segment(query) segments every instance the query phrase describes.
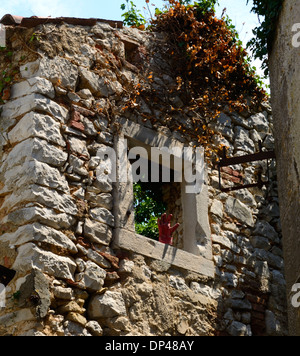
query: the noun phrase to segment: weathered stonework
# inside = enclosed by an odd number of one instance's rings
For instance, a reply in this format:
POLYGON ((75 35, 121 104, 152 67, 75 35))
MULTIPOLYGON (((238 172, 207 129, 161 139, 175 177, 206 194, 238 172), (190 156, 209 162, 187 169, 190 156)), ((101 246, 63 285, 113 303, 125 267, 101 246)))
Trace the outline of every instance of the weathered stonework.
MULTIPOLYGON (((96 154, 113 147, 118 151, 119 140, 123 135, 147 145, 157 144, 193 146, 189 135, 172 131, 164 106, 160 103, 149 104, 140 97, 131 113, 122 110, 126 103, 126 97, 132 88, 143 84, 146 73, 152 72, 154 85, 167 106, 171 103, 179 110, 174 112, 173 120, 181 120, 186 126, 194 113, 184 102, 184 98, 172 97, 168 90, 176 85, 171 65, 157 48, 163 45, 163 35, 141 32, 135 29, 115 29, 104 22, 92 26, 46 24, 34 29, 43 35, 36 49, 37 56, 28 63, 20 63, 19 81, 11 87, 11 98, 2 106, 0 124, 0 265, 16 271, 16 275, 6 288, 6 308, 0 311, 0 335, 196 335, 285 335, 287 330, 284 267, 282 254, 275 165, 271 165, 271 184, 268 190, 255 188, 226 193, 219 190, 217 169, 211 164, 207 164, 205 189, 200 195, 186 197, 179 192, 174 203, 185 208, 175 216, 183 226, 177 249, 135 234, 131 183, 112 182, 109 178, 111 163, 96 154), (190 231, 196 240, 186 245, 185 231, 190 231), (43 290, 36 288, 44 279, 43 290)), ((216 146, 221 142, 228 147, 229 155, 253 153, 258 150, 258 139, 264 139, 264 148, 273 149, 273 125, 270 107, 265 104, 242 116, 224 111, 215 125, 218 132, 214 138, 216 146)), ((239 182, 241 174, 247 184, 255 177, 256 163, 223 170, 223 184, 229 186, 239 182)), ((14 52, 19 49, 18 40, 11 35, 10 40, 14 52)))

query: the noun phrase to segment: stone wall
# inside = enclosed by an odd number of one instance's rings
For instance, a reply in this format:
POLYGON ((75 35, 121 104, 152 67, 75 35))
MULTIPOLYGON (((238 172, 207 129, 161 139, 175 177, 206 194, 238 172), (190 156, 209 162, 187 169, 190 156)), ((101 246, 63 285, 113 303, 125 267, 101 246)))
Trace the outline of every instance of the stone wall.
MULTIPOLYGON (((29 61, 19 55, 26 50, 19 36, 28 36, 27 29, 9 37, 13 61, 19 67, 20 73, 10 91, 10 97, 1 108, 0 235, 0 265, 17 272, 6 288, 6 307, 0 312, 0 335, 207 335, 283 335, 287 333, 285 286, 275 164, 270 165, 271 186, 261 189, 255 188, 226 193, 219 191, 217 166, 208 162, 205 193, 200 212, 202 221, 209 221, 209 227, 195 226, 206 234, 201 250, 197 255, 134 235, 131 189, 130 184, 113 183, 109 178, 111 163, 98 157, 110 147, 116 148, 128 122, 141 133, 150 130, 166 140, 175 140, 186 147, 195 145, 189 134, 172 130, 172 119, 187 126, 196 112, 185 104, 184 98, 172 95, 172 89, 178 84, 172 74, 172 65, 165 59, 163 35, 141 32, 135 29, 114 29, 104 22, 92 27, 50 24, 33 29, 39 36, 34 53, 28 51, 29 61), (136 97, 131 111, 123 110, 134 90, 149 85, 155 89, 160 100, 147 100, 146 93, 136 97), (150 73, 152 79, 150 83, 144 80, 150 73)), ((267 103, 242 114, 224 112, 214 125, 216 146, 223 142, 230 156, 257 152, 259 139, 264 139, 264 149, 273 149, 273 126, 271 110, 267 103)), ((223 169, 223 185, 230 186, 241 182, 250 183, 256 180, 257 163, 223 169)), ((180 204, 180 192, 176 197, 175 206, 180 204)))
POLYGON ((272 100, 272 107, 274 111, 274 121, 276 144, 276 150, 278 162, 278 177, 281 217, 286 265, 286 276, 288 297, 290 334, 295 335, 300 335, 300 325, 299 314, 290 302, 293 295, 292 288, 294 284, 299 283, 300 263, 299 258, 300 248, 298 238, 300 227, 299 213, 300 209, 299 191, 300 187, 299 175, 300 157, 300 153, 299 134, 300 130, 299 117, 299 79, 300 75, 299 70, 299 54, 300 50, 299 45, 299 2, 291 0, 286 0, 283 5, 283 9, 279 19, 277 33, 270 58, 270 69, 272 100))

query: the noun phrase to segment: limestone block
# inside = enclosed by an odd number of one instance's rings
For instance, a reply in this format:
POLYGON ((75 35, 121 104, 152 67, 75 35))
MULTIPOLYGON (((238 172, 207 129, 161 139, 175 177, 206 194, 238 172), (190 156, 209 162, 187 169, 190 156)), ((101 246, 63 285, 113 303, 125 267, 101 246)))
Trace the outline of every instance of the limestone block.
POLYGON ((94 186, 100 190, 100 191, 105 193, 109 193, 113 190, 112 183, 112 182, 108 175, 100 174, 96 174, 96 178, 94 182, 94 186))
POLYGON ((224 283, 225 286, 232 288, 232 287, 235 288, 238 286, 238 277, 233 273, 225 272, 221 272, 221 282, 224 283))
POLYGON ((7 102, 3 107, 1 115, 4 119, 10 118, 10 120, 18 117, 31 111, 38 110, 49 114, 59 121, 64 122, 68 121, 69 114, 68 110, 61 106, 55 102, 39 94, 32 94, 7 102))
POLYGON ((228 307, 234 309, 247 310, 251 311, 252 310, 252 306, 250 302, 246 299, 235 299, 234 298, 227 300, 227 303, 226 303, 228 307))
POLYGON ((36 113, 30 112, 23 117, 13 129, 9 132, 8 136, 10 143, 14 143, 19 142, 31 137, 38 137, 47 141, 58 145, 63 147, 67 146, 60 132, 60 124, 55 120, 49 116, 36 113))
POLYGON ((224 136, 229 138, 231 141, 234 135, 232 128, 232 122, 230 117, 223 113, 221 113, 216 122, 213 122, 209 124, 209 127, 213 129, 215 132, 220 133, 224 136))
POLYGON ((243 203, 250 207, 255 208, 257 207, 257 203, 254 196, 250 193, 248 189, 241 189, 243 190, 239 190, 235 192, 234 193, 235 197, 241 201, 243 203))
POLYGON ((97 136, 98 132, 95 128, 93 122, 92 122, 87 118, 82 116, 82 122, 84 126, 84 131, 83 131, 86 135, 94 137, 97 136))
POLYGON ((91 218, 101 223, 104 223, 110 226, 110 227, 114 227, 114 217, 110 211, 104 208, 95 208, 91 209, 89 214, 91 218))
POLYGON ((91 242, 98 243, 106 245, 109 245, 111 241, 112 237, 112 230, 107 225, 93 220, 87 219, 86 220, 84 226, 84 236, 88 238, 91 242))
POLYGON ((83 328, 86 325, 87 321, 87 320, 83 315, 73 312, 68 313, 68 314, 66 319, 74 323, 81 325, 83 328))
POLYGON ((90 203, 90 206, 94 208, 95 207, 103 207, 109 210, 111 210, 113 206, 113 198, 111 194, 105 193, 97 194, 90 192, 89 191, 86 195, 86 201, 87 199, 90 203))
POLYGON ((95 96, 104 97, 109 97, 109 96, 114 94, 118 91, 119 93, 120 89, 120 84, 117 82, 113 82, 102 76, 97 75, 97 74, 90 71, 83 67, 80 67, 79 70, 81 81, 81 87, 84 89, 89 89, 95 96))
POLYGON ((73 167, 73 172, 78 174, 82 176, 88 176, 89 173, 88 172, 85 166, 85 161, 82 160, 73 155, 70 155, 69 158, 69 162, 71 167, 73 167))
POLYGON ((260 236, 251 236, 250 239, 251 242, 254 247, 257 248, 262 249, 269 250, 271 246, 269 240, 267 238, 260 236))
POLYGON ((119 273, 132 273, 133 269, 134 269, 135 265, 133 261, 127 260, 125 260, 125 259, 121 261, 119 267, 120 265, 118 272, 119 273))
POLYGON ((67 162, 68 154, 60 149, 50 144, 46 141, 38 138, 31 138, 18 144, 6 155, 4 155, 2 161, 3 161, 2 170, 4 171, 9 168, 22 164, 27 160, 31 160, 34 159, 38 161, 46 163, 50 165, 59 167, 63 166, 67 162))
POLYGON ((279 242, 279 238, 278 234, 274 228, 266 221, 259 221, 255 224, 255 228, 253 232, 253 235, 256 235, 263 236, 274 242, 279 242))
POLYGON ((42 77, 50 80, 52 83, 57 84, 67 89, 75 91, 77 83, 78 77, 78 71, 77 66, 73 64, 68 60, 64 58, 58 57, 51 59, 45 57, 34 62, 31 62, 21 66, 20 71, 23 78, 31 78, 34 76, 42 77))
POLYGON ((236 253, 240 253, 240 248, 235 244, 228 238, 227 237, 218 235, 212 234, 212 241, 215 243, 217 243, 224 247, 225 247, 231 250, 236 253))
POLYGON ((223 217, 223 204, 222 202, 218 200, 214 200, 210 209, 210 212, 215 215, 221 218, 223 217))
POLYGON ((251 122, 247 119, 246 119, 234 112, 234 113, 231 114, 232 121, 237 125, 243 127, 248 130, 254 129, 253 128, 253 122, 251 122))
POLYGON ((111 133, 107 132, 100 132, 97 137, 97 142, 102 143, 106 145, 112 145, 113 143, 113 135, 111 133))
POLYGON ((87 99, 93 99, 93 96, 90 90, 88 89, 83 89, 79 91, 78 90, 77 95, 78 95, 83 99, 89 100, 87 99))
POLYGON ((65 279, 74 280, 74 274, 76 269, 76 265, 74 261, 70 258, 56 255, 51 252, 42 250, 33 243, 28 243, 23 245, 18 248, 18 255, 14 264, 12 268, 17 271, 21 271, 23 273, 27 271, 31 271, 34 267, 35 268, 57 278, 65 279))
POLYGON ((274 150, 275 144, 275 139, 273 135, 271 134, 263 134, 263 137, 261 137, 264 141, 263 143, 264 147, 268 150, 274 150))
POLYGON ((28 302, 34 294, 38 298, 39 302, 35 307, 35 311, 36 315, 39 319, 43 319, 47 316, 51 303, 51 298, 49 288, 49 280, 40 270, 33 269, 30 274, 26 276, 23 280, 24 281, 18 289, 19 293, 19 307, 27 307, 29 303, 28 302))
MULTIPOLYGON (((86 268, 86 262, 83 260, 79 258, 76 259, 77 271, 80 272, 84 272, 86 268)), ((81 253, 82 252, 85 255, 87 255, 87 251, 82 245, 78 245, 78 251, 79 249, 81 253)))
POLYGON ((0 108, 2 111, 0 111, 0 119, 1 117, 0 124, 0 131, 1 135, 7 135, 8 130, 14 125, 16 124, 16 120, 13 118, 9 116, 6 116, 6 117, 3 115, 3 110, 5 105, 0 106, 0 108))
POLYGON ((89 321, 86 325, 86 329, 94 336, 98 336, 99 337, 103 335, 103 330, 98 322, 91 320, 93 321, 89 321))
MULTIPOLYGON (((79 320, 80 319, 75 317, 77 316, 70 314, 72 315, 68 315, 69 320, 64 322, 64 336, 79 336, 86 337, 93 336, 89 333, 88 333, 84 326, 81 324, 83 321, 83 319, 79 320), (77 322, 80 321, 80 323, 77 322)), ((86 324, 86 319, 85 322, 86 324)))
POLYGON ((11 89, 11 95, 10 99, 14 99, 27 95, 35 93, 44 95, 52 99, 56 98, 55 97, 55 91, 53 86, 51 82, 44 78, 35 77, 19 83, 14 84, 11 89))
POLYGON ((266 310, 265 316, 266 318, 266 330, 269 336, 278 336, 280 332, 280 327, 281 329, 280 323, 276 318, 275 314, 271 311, 270 310, 266 310))
POLYGON ((56 148, 56 147, 51 145, 47 142, 43 140, 37 139, 33 139, 32 146, 32 157, 37 160, 48 164, 53 166, 57 166, 60 167, 64 165, 67 160, 68 156, 68 154, 60 149, 56 148))
POLYGON ((266 112, 262 113, 258 113, 252 116, 248 119, 249 124, 253 126, 258 132, 259 133, 268 133, 269 131, 269 124, 267 116, 268 116, 266 112))
POLYGON ((71 253, 77 253, 78 251, 74 243, 65 235, 59 231, 49 227, 42 225, 38 223, 23 226, 13 233, 5 234, 1 236, 1 240, 5 242, 9 242, 13 246, 19 246, 29 242, 37 242, 44 243, 48 245, 56 246, 69 251, 71 253))
POLYGON ((169 279, 170 286, 175 289, 182 291, 184 291, 188 289, 188 287, 185 282, 184 278, 177 276, 170 276, 169 279))
POLYGON ((229 327, 227 329, 228 333, 232 336, 252 336, 252 333, 250 327, 242 323, 237 321, 233 321, 229 327))
POLYGON ((254 251, 253 257, 257 258, 258 260, 265 261, 269 264, 268 265, 272 267, 281 270, 279 269, 283 268, 283 260, 281 257, 277 256, 270 252, 260 249, 256 248, 254 251))
POLYGON ((74 292, 72 288, 65 288, 61 286, 56 286, 52 288, 52 291, 55 297, 59 299, 66 300, 71 300, 73 297, 74 299, 74 292))
POLYGON ((234 130, 235 134, 235 138, 234 145, 236 150, 239 150, 244 151, 250 153, 254 153, 255 151, 255 145, 251 138, 249 136, 249 131, 244 128, 240 126, 236 126, 234 130))
POLYGON ((26 186, 33 184, 37 184, 51 188, 62 192, 69 193, 69 188, 68 183, 64 175, 57 169, 36 160, 34 160, 25 162, 23 165, 14 166, 10 169, 0 173, 0 178, 4 185, 4 188, 0 190, 0 194, 6 193, 22 188, 26 189, 26 186))
POLYGON ((107 291, 105 294, 99 295, 94 296, 91 301, 88 308, 88 313, 91 319, 106 318, 110 318, 121 315, 126 316, 126 309, 124 300, 122 294, 118 292, 107 291))
POLYGON ((89 249, 87 253, 87 257, 93 262, 97 264, 99 266, 103 268, 107 268, 110 269, 111 267, 111 265, 109 261, 105 259, 105 258, 95 251, 91 249, 89 249))
POLYGON ((70 147, 71 152, 73 152, 76 154, 83 156, 87 158, 91 158, 87 149, 86 142, 77 138, 73 137, 69 137, 68 139, 68 143, 70 147))
POLYGON ((96 36, 101 38, 105 38, 110 35, 112 28, 108 23, 97 22, 95 26, 92 27, 91 32, 92 33, 96 36))
POLYGON ((225 208, 226 211, 230 216, 235 218, 241 222, 244 223, 252 228, 255 224, 253 218, 251 209, 250 209, 244 204, 239 201, 239 200, 232 197, 228 197, 226 201, 225 208))
POLYGON ((86 269, 84 272, 80 273, 75 276, 76 282, 78 283, 78 287, 85 289, 87 289, 93 291, 100 291, 104 284, 104 280, 106 276, 106 271, 92 261, 87 261, 86 264, 86 269))
POLYGON ((0 133, 0 160, 2 159, 4 152, 3 150, 4 146, 8 144, 8 138, 6 133, 0 133))
POLYGON ((113 248, 123 249, 149 257, 152 259, 156 260, 159 265, 163 264, 164 271, 166 267, 168 270, 171 265, 198 273, 207 276, 214 277, 215 273, 215 267, 213 261, 205 259, 201 256, 197 256, 188 252, 161 243, 136 234, 124 229, 116 229, 113 244, 113 248))
POLYGON ((75 218, 72 216, 64 213, 60 213, 52 209, 34 206, 19 209, 14 211, 6 216, 2 221, 3 224, 13 224, 17 226, 38 222, 56 229, 67 229, 75 223, 75 218))
POLYGON ((17 323, 33 321, 36 321, 36 317, 33 313, 31 309, 28 308, 8 313, 0 317, 0 332, 2 328, 7 328, 14 325, 17 325, 17 323))
POLYGON ((21 76, 24 78, 31 78, 38 75, 37 74, 38 70, 39 70, 40 60, 35 60, 37 61, 27 63, 21 66, 20 69, 21 76))
POLYGON ((38 203, 46 206, 46 207, 55 209, 60 212, 72 215, 76 215, 78 211, 77 207, 72 199, 69 195, 56 192, 56 191, 41 186, 35 185, 28 186, 28 188, 24 190, 23 188, 19 190, 14 191, 11 195, 5 197, 1 210, 11 210, 19 204, 25 202, 29 203, 30 202, 38 203))
POLYGON ((205 259, 212 260, 212 250, 210 234, 211 234, 208 216, 208 191, 206 186, 204 186, 200 194, 193 194, 187 193, 188 184, 184 184, 182 184, 182 196, 183 216, 188 218, 183 219, 183 227, 186 238, 184 240, 184 250, 196 255, 204 257, 205 259))

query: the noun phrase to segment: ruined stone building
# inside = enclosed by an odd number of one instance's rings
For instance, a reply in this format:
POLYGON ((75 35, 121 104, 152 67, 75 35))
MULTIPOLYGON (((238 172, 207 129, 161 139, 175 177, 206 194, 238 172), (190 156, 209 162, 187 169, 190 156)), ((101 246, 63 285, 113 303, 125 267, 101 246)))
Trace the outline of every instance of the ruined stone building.
MULTIPOLYGON (((171 120, 179 121, 185 129, 196 113, 186 104, 183 98, 172 94, 177 84, 172 68, 163 51, 163 34, 143 32, 136 29, 124 28, 121 23, 100 20, 21 18, 8 15, 1 19, 6 28, 9 53, 1 54, 1 69, 14 68, 14 81, 9 91, 4 94, 0 121, 0 281, 5 287, 5 307, 0 308, 0 335, 110 335, 177 336, 230 335, 287 335, 287 305, 275 160, 252 162, 221 168, 221 186, 217 165, 207 162, 201 192, 187 192, 188 182, 164 184, 162 194, 169 211, 180 224, 173 247, 135 233, 133 181, 120 179, 120 171, 131 164, 123 146, 126 141, 129 150, 142 146, 146 152, 152 149, 174 148, 174 156, 181 161, 184 147, 195 148, 187 130, 177 131, 172 129, 171 120), (131 90, 144 86, 145 78, 151 78, 150 84, 163 102, 147 101, 137 95, 130 111, 123 110, 129 103, 124 99, 131 90), (271 179, 268 186, 252 187, 230 191, 223 188, 256 183, 258 169, 263 170, 263 180, 271 179), (114 162, 108 152, 116 152, 114 162), (174 109, 170 112, 165 109, 168 105, 174 109), (115 172, 115 182, 109 177, 115 172)), ((272 108, 265 102, 246 112, 230 112, 225 108, 213 125, 215 131, 214 144, 227 146, 227 157, 250 155, 260 151, 259 141, 263 141, 261 150, 274 151, 272 108)))

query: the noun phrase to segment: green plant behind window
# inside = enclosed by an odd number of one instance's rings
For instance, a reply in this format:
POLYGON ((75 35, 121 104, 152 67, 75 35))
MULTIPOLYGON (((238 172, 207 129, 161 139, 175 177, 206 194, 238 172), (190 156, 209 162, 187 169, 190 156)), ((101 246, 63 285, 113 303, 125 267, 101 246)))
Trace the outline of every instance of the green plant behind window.
POLYGON ((162 196, 162 187, 160 183, 135 183, 134 186, 134 197, 135 219, 135 225, 136 233, 158 241, 159 237, 159 232, 157 222, 158 218, 165 213, 167 209, 166 205, 163 201, 162 196))

